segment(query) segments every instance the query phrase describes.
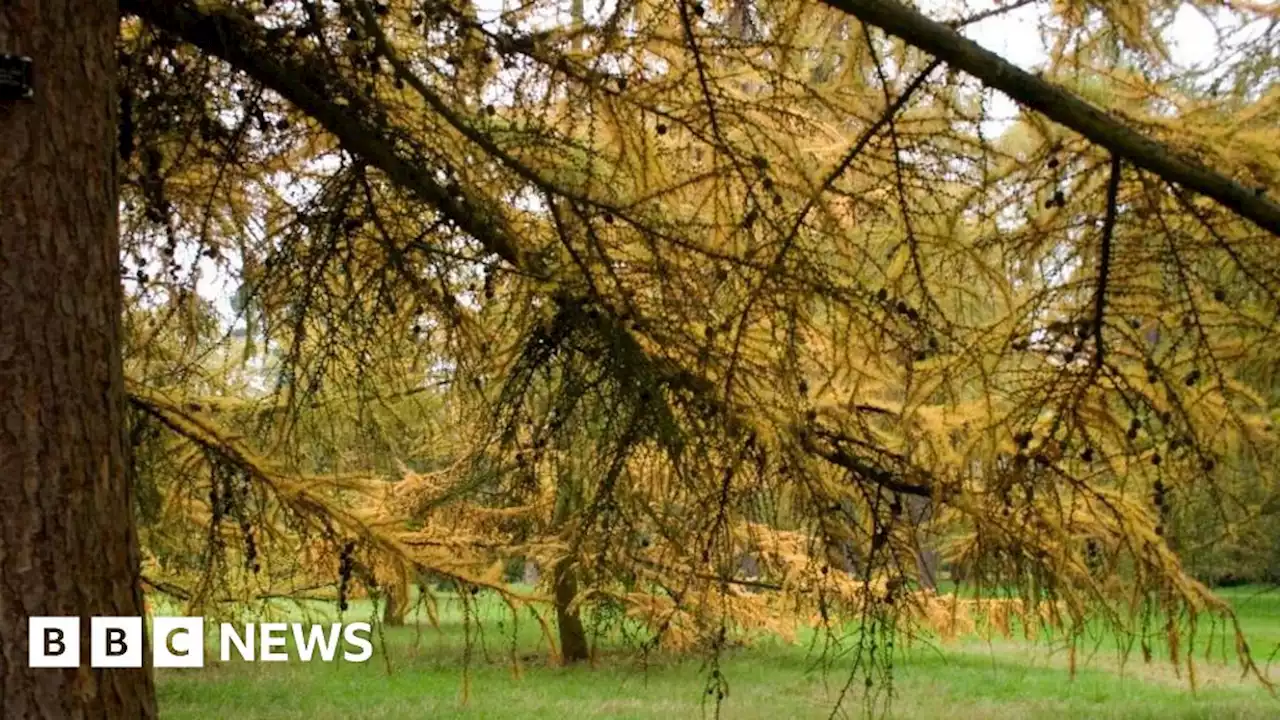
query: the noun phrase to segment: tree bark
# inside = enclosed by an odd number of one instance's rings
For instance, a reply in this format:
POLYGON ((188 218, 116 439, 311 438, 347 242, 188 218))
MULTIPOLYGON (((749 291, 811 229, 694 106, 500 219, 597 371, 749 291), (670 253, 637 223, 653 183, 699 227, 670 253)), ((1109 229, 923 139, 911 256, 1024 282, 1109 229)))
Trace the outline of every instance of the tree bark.
POLYGON ((554 571, 554 599, 561 646, 562 662, 566 665, 584 661, 589 658, 589 647, 584 626, 577 608, 571 610, 570 606, 578 591, 577 584, 569 559, 565 559, 556 564, 554 571))
POLYGON ((117 228, 115 49, 118 21, 116 0, 6 0, 0 7, 0 52, 30 56, 34 63, 34 98, 0 102, 0 375, 0 718, 154 718, 154 692, 145 641, 143 669, 90 669, 89 617, 142 615, 138 555, 123 424, 124 387, 120 354, 121 293, 117 228), (81 664, 77 669, 28 668, 29 616, 79 616, 81 625, 81 664))

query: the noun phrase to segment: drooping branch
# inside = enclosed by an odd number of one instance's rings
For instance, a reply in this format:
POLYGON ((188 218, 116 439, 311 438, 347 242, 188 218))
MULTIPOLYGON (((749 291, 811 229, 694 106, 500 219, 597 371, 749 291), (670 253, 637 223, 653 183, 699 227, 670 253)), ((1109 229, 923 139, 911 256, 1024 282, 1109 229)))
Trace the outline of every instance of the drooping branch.
POLYGON ((337 505, 324 496, 326 491, 338 489, 353 493, 369 493, 370 485, 366 479, 354 476, 309 477, 283 468, 257 455, 240 440, 210 420, 157 392, 135 386, 129 389, 128 402, 184 440, 217 456, 219 460, 237 468, 259 485, 268 489, 277 500, 299 512, 338 528, 348 537, 361 538, 377 552, 390 559, 406 563, 419 572, 433 572, 463 583, 493 590, 506 599, 524 604, 539 601, 537 596, 512 592, 500 583, 469 574, 457 567, 446 567, 429 562, 414 552, 414 533, 397 532, 393 526, 355 509, 337 505))
MULTIPOLYGON (((200 8, 188 2, 161 0, 120 0, 121 11, 136 16, 225 61, 283 97, 337 138, 347 149, 387 175, 390 180, 449 219, 518 271, 542 277, 546 271, 531 254, 522 251, 517 240, 493 213, 485 212, 480 201, 468 199, 459 189, 446 187, 421 162, 424 158, 407 157, 385 127, 379 126, 368 110, 338 103, 336 97, 360 98, 360 93, 318 56, 298 47, 284 53, 266 40, 265 31, 250 18, 231 9, 200 8)), ((681 384, 680 373, 671 371, 670 364, 641 347, 621 320, 604 308, 596 320, 602 333, 625 343, 628 350, 662 369, 661 378, 674 386, 681 384)), ((712 400, 714 393, 710 387, 700 387, 695 391, 712 400)), ((560 304, 585 300, 557 296, 550 299, 560 304)), ((736 418, 726 424, 737 425, 736 418)), ((911 94, 905 93, 899 104, 911 94)))
POLYGON ((427 203, 517 270, 536 275, 542 274, 508 231, 477 198, 469 198, 461 188, 449 188, 424 167, 405 156, 364 110, 335 102, 335 97, 361 97, 345 80, 331 71, 321 59, 301 50, 285 54, 268 42, 262 29, 250 19, 231 10, 203 10, 184 2, 160 0, 121 0, 120 12, 136 15, 148 23, 173 34, 201 50, 223 60, 284 97, 335 136, 343 146, 383 172, 397 184, 427 203))
POLYGON ((965 37, 948 25, 935 21, 896 0, 822 0, 825 4, 849 14, 941 59, 949 65, 970 74, 990 87, 1000 90, 1017 102, 1078 133, 1136 166, 1215 200, 1225 207, 1280 237, 1280 205, 1127 126, 1123 122, 1066 90, 1023 70, 965 37))

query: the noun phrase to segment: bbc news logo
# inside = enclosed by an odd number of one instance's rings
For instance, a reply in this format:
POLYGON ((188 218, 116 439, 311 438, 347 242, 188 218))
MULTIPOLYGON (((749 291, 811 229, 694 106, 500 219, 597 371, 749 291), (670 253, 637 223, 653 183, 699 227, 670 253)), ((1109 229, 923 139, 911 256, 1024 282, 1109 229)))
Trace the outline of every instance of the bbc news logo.
MULTIPOLYGON (((342 659, 347 662, 366 662, 372 655, 371 628, 368 623, 333 624, 326 626, 295 623, 249 623, 240 628, 230 623, 222 623, 219 628, 219 657, 222 662, 230 662, 233 650, 243 661, 280 662, 291 660, 287 649, 289 637, 294 639, 294 650, 300 661, 309 662, 318 657, 325 662, 333 662, 342 645, 342 659)), ((142 666, 144 634, 142 617, 92 617, 90 621, 90 666, 100 668, 137 668, 142 666)), ((80 617, 45 616, 29 618, 29 666, 33 668, 75 668, 81 665, 80 617)), ((204 666, 204 619, 200 617, 157 617, 152 618, 152 665, 162 668, 191 668, 204 666)))

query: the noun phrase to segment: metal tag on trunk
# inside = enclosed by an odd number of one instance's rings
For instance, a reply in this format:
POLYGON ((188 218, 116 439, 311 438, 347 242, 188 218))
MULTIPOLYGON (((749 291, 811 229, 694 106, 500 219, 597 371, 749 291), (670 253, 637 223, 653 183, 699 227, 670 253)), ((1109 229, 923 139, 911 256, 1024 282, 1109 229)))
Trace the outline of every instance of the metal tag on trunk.
POLYGON ((32 60, 28 57, 4 54, 0 54, 0 101, 8 101, 32 97, 34 93, 32 73, 32 60))

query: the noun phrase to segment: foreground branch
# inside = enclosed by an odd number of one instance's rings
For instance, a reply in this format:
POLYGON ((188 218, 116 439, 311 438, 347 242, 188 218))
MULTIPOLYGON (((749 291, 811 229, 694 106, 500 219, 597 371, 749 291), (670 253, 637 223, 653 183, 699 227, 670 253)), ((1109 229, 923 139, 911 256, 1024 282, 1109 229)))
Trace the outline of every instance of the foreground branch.
POLYGON ((277 93, 311 117, 341 142, 344 148, 381 170, 395 183, 435 209, 517 270, 540 276, 541 270, 522 252, 516 239, 477 198, 468 198, 463 188, 447 187, 418 162, 403 155, 365 109, 354 106, 362 95, 345 79, 331 71, 318 56, 300 50, 286 54, 266 39, 263 29, 247 17, 230 10, 204 10, 187 3, 168 0, 120 0, 120 12, 136 15, 151 25, 171 33, 212 56, 218 57, 277 93), (334 98, 355 98, 344 106, 334 98))
POLYGON ((1136 166, 1215 200, 1225 207, 1280 237, 1280 205, 1160 143, 1133 130, 1118 119, 1066 90, 1025 71, 961 35, 958 31, 894 0, 821 0, 826 4, 879 28, 971 75, 1029 108, 1078 133, 1136 166))

